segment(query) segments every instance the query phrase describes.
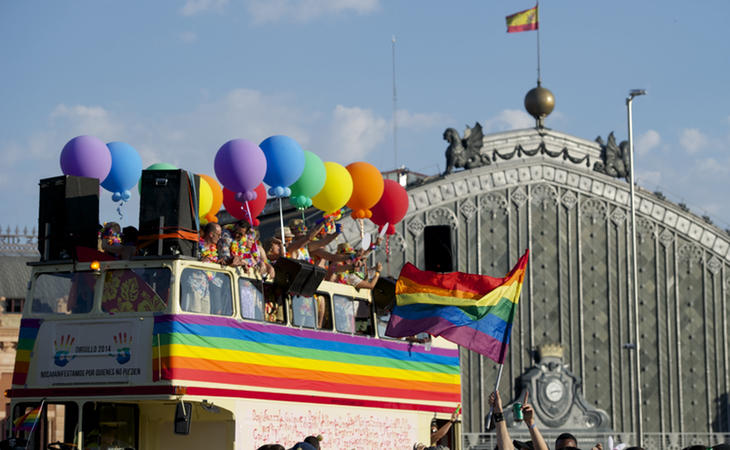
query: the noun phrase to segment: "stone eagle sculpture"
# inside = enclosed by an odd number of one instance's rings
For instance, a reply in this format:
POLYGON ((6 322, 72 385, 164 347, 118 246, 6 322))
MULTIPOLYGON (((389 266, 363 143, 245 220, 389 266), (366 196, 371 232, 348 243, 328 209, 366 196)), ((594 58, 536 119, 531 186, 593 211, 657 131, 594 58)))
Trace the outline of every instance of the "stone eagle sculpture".
POLYGON ((630 158, 628 146, 628 141, 623 141, 617 145, 613 131, 608 136, 606 144, 600 136, 596 137, 596 142, 601 146, 601 161, 597 161, 594 165, 594 170, 616 178, 627 178, 630 174, 630 158))
POLYGON ((449 144, 445 153, 447 166, 443 175, 451 174, 454 168, 461 168, 470 169, 490 164, 491 162, 489 156, 480 152, 483 146, 483 133, 482 126, 476 121, 474 128, 466 127, 463 138, 459 136, 459 133, 453 128, 447 128, 444 132, 443 137, 449 144))

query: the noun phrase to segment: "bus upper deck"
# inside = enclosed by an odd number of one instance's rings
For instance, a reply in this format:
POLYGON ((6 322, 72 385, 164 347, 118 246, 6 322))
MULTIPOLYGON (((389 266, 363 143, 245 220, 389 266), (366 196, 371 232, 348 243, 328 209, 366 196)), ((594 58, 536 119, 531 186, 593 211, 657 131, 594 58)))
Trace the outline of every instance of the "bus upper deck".
POLYGON ((20 330, 12 390, 13 418, 44 402, 46 426, 33 438, 39 445, 59 439, 86 448, 117 448, 100 446, 103 436, 122 434, 128 448, 196 448, 200 443, 218 448, 251 448, 253 443, 284 442, 317 431, 327 435, 329 448, 359 448, 379 442, 374 448, 398 448, 426 438, 431 419, 446 420, 460 401, 458 348, 440 339, 423 343, 385 338, 388 309, 373 302, 369 290, 358 290, 346 285, 322 282, 313 296, 293 295, 283 286, 254 277, 240 269, 180 257, 87 263, 35 264, 20 330), (187 433, 175 434, 181 411, 188 421, 187 433), (364 429, 375 432, 356 445, 354 436, 364 429), (378 429, 390 429, 388 445, 383 446, 378 429), (49 425, 48 414, 64 419, 49 425))

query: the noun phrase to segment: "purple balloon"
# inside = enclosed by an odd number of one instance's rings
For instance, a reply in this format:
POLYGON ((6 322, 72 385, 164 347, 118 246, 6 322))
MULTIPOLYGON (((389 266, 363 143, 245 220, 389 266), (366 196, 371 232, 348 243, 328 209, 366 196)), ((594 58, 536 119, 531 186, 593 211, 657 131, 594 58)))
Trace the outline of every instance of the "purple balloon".
POLYGON ((64 147, 61 154, 60 161, 62 172, 66 175, 81 176, 85 177, 96 178, 101 181, 105 179, 110 171, 112 163, 112 159, 110 151, 104 142, 92 136, 82 135, 71 139, 64 147))
POLYGON ((215 156, 214 169, 217 177, 221 184, 229 190, 235 192, 242 192, 253 191, 262 181, 266 172, 267 163, 265 155, 258 145, 245 139, 233 139, 222 145, 215 156))

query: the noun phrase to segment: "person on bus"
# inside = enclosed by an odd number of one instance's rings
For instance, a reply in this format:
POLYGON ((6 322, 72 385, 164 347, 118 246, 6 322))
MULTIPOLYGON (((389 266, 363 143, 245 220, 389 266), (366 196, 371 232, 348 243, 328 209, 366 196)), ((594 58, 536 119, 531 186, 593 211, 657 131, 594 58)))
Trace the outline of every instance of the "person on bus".
POLYGON ((327 269, 331 263, 344 262, 348 260, 348 257, 340 254, 327 251, 326 247, 338 238, 341 234, 341 230, 340 225, 336 223, 330 218, 323 222, 321 229, 309 244, 308 249, 315 265, 327 269))
POLYGON ((453 411, 450 420, 440 427, 438 427, 436 421, 432 421, 431 426, 431 446, 439 450, 447 450, 449 449, 442 441, 450 431, 453 425, 458 419, 458 408, 453 411))
POLYGON ((320 231, 324 227, 324 223, 321 223, 310 231, 307 227, 303 219, 293 219, 289 224, 289 229, 292 234, 291 240, 286 242, 287 257, 308 262, 313 265, 314 261, 309 250, 309 245, 313 239, 320 231))
POLYGON ((330 267, 330 273, 329 280, 343 284, 348 284, 358 289, 372 289, 378 282, 382 268, 382 263, 378 262, 371 270, 375 273, 370 277, 365 264, 365 259, 347 243, 343 243, 338 246, 338 254, 347 256, 350 261, 349 263, 339 263, 330 267))
POLYGON ((119 224, 115 222, 106 222, 104 225, 99 237, 100 241, 100 250, 106 253, 119 257, 122 253, 124 249, 122 238, 121 228, 119 224))
POLYGON ((218 257, 217 244, 222 234, 222 230, 219 224, 210 222, 205 226, 203 235, 199 242, 199 248, 200 260, 204 262, 212 262, 216 263, 220 262, 218 257))
POLYGON ((122 243, 123 249, 120 255, 122 259, 130 259, 138 253, 137 247, 138 235, 139 233, 136 227, 132 226, 128 226, 123 228, 122 233, 122 243))
POLYGON ((258 272, 264 278, 273 278, 275 274, 273 266, 269 262, 266 254, 254 228, 248 222, 240 221, 233 227, 233 238, 230 244, 231 266, 238 266, 258 272))
POLYGON ((275 236, 270 238, 266 241, 265 248, 266 253, 267 257, 271 264, 275 264, 278 259, 283 256, 282 245, 281 239, 275 236))

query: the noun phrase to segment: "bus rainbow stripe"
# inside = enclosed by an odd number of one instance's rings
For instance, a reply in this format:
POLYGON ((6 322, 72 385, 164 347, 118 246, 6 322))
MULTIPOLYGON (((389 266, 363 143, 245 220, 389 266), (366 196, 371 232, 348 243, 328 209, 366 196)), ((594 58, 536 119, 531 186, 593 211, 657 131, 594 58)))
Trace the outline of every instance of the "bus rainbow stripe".
POLYGON ((15 363, 12 381, 13 386, 23 386, 26 384, 30 362, 33 350, 40 328, 42 321, 41 319, 22 319, 20 325, 19 335, 17 347, 15 363))
POLYGON ((460 378, 458 350, 433 348, 427 351, 421 346, 413 346, 406 342, 385 340, 320 331, 298 329, 262 323, 243 322, 228 318, 187 315, 164 315, 155 317, 153 344, 155 348, 153 366, 162 368, 154 371, 153 379, 182 380, 219 383, 255 387, 304 391, 326 395, 372 397, 429 403, 437 402, 458 403, 460 399, 460 378))

